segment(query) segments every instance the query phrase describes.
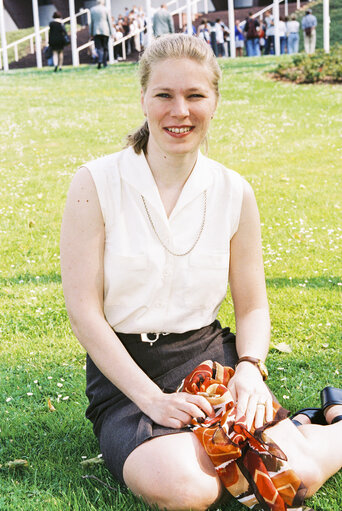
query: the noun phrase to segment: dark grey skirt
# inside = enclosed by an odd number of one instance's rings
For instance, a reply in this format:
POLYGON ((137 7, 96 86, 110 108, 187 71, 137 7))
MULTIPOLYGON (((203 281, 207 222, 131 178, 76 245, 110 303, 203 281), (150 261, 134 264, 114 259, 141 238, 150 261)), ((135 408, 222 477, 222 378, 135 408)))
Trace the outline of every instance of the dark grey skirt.
MULTIPOLYGON (((178 334, 169 334, 161 337, 152 345, 141 341, 140 335, 116 333, 134 360, 147 375, 165 392, 174 392, 183 379, 200 363, 210 359, 229 366, 234 367, 238 359, 235 347, 235 335, 231 333, 229 328, 222 328, 217 320, 210 325, 200 329, 178 334)), ((191 432, 188 428, 176 429, 164 427, 155 423, 147 416, 100 372, 87 354, 87 384, 86 393, 89 400, 89 405, 86 412, 86 417, 92 421, 95 434, 99 440, 100 448, 107 466, 115 478, 123 483, 123 466, 129 454, 139 445, 153 437, 184 432, 191 432)))

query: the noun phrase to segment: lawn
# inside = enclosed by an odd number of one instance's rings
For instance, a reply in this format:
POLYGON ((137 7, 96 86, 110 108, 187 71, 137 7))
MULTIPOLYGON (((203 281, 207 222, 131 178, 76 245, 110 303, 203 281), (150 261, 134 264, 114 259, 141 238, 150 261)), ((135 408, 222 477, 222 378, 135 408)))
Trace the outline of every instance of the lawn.
MULTIPOLYGON (((85 354, 71 332, 63 300, 59 262, 59 229, 68 186, 77 167, 86 161, 121 149, 126 134, 142 122, 135 64, 120 64, 99 72, 92 68, 66 69, 57 75, 49 70, 13 71, 0 77, 0 205, 1 214, 0 237, 0 465, 0 509, 5 511, 128 510, 149 508, 117 486, 103 464, 84 469, 79 462, 100 455, 91 427, 85 418, 85 354), (27 459, 28 468, 10 470, 5 463, 17 459, 27 459), (91 474, 117 489, 113 491, 93 478, 82 478, 91 474), (48 398, 55 409, 50 412, 48 398)), ((341 292, 342 280, 341 247, 342 234, 341 213, 341 123, 342 89, 335 85, 299 85, 271 81, 266 73, 276 66, 276 57, 223 61, 222 99, 211 128, 209 155, 241 173, 254 187, 261 214, 265 267, 272 322, 272 347, 268 359, 270 387, 283 405, 293 411, 301 407, 319 405, 319 391, 327 384, 341 386, 341 292), (280 352, 276 347, 282 341, 290 347, 290 353, 280 352)), ((329 481, 309 503, 317 511, 342 511, 341 473, 329 481)), ((222 324, 234 326, 232 303, 228 294, 219 314, 222 324)), ((229 510, 246 509, 235 503, 229 510)))

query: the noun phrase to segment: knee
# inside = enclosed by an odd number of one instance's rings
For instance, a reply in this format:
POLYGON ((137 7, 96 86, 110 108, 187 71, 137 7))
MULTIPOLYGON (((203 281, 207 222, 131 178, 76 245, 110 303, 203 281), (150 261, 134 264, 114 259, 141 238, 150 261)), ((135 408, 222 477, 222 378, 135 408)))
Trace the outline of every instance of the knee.
POLYGON ((297 475, 300 477, 303 483, 307 489, 306 497, 304 498, 309 498, 313 496, 319 489, 321 487, 325 480, 323 473, 320 466, 314 460, 310 459, 310 462, 305 466, 300 467, 299 470, 296 470, 297 475))
POLYGON ((139 487, 131 488, 134 493, 142 498, 147 503, 152 506, 158 506, 159 509, 170 511, 205 511, 219 499, 221 495, 221 484, 213 480, 208 481, 183 472, 171 480, 166 481, 163 476, 156 483, 155 478, 152 479, 153 483, 149 484, 145 481, 144 487, 139 487))

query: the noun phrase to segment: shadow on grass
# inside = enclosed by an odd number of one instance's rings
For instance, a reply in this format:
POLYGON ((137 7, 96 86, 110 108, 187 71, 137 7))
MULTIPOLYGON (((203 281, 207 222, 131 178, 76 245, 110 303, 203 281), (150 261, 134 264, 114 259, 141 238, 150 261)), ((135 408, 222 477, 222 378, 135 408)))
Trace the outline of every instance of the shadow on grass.
POLYGON ((289 279, 288 277, 276 278, 267 278, 266 281, 267 287, 277 288, 290 287, 295 287, 318 288, 331 288, 336 286, 342 282, 342 277, 338 277, 318 276, 320 277, 304 278, 295 278, 289 279))

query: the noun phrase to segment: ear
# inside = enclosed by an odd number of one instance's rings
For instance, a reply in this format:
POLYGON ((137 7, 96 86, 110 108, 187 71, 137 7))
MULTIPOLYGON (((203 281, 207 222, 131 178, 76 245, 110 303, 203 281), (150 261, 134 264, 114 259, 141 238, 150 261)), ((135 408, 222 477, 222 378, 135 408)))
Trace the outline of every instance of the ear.
POLYGON ((147 115, 145 105, 145 97, 143 89, 141 89, 141 104, 144 116, 146 116, 147 115))

